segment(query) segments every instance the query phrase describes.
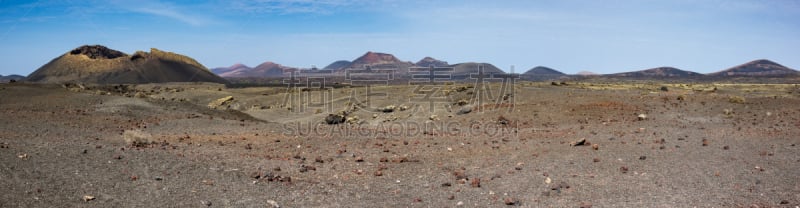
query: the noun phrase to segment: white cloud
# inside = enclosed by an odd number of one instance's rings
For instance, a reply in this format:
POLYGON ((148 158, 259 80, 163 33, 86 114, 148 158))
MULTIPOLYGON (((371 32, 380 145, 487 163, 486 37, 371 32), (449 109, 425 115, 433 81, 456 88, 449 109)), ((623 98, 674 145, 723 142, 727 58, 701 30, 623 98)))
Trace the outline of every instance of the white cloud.
POLYGON ((319 14, 329 14, 334 13, 340 10, 353 10, 368 9, 378 5, 386 5, 393 1, 389 0, 370 1, 360 0, 257 0, 253 1, 245 0, 235 0, 230 2, 230 8, 234 10, 247 12, 262 13, 296 14, 298 13, 319 14))
POLYGON ((209 21, 203 18, 183 13, 171 8, 163 8, 143 7, 135 8, 131 9, 131 11, 148 14, 170 18, 175 20, 189 24, 195 26, 200 26, 205 25, 209 23, 209 21))
MULTIPOLYGON (((156 0, 150 1, 114 1, 109 5, 121 10, 144 14, 167 18, 194 26, 203 26, 215 23, 216 21, 204 15, 199 14, 191 11, 202 11, 199 9, 193 9, 194 7, 198 7, 198 5, 177 5, 156 0)), ((98 4, 94 7, 100 7, 98 4)))

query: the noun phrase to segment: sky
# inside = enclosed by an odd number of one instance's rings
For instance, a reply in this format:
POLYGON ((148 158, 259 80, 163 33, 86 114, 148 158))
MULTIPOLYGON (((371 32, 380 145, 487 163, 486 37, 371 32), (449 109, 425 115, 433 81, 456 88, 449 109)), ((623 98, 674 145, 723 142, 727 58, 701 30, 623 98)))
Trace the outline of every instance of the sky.
POLYGON ((0 75, 16 74, 27 75, 51 60, 79 46, 99 44, 130 54, 155 48, 190 56, 209 68, 228 66, 238 63, 255 66, 266 61, 297 67, 323 67, 337 60, 353 60, 368 51, 390 53, 402 60, 415 62, 427 56, 454 63, 467 62, 488 62, 506 71, 523 72, 536 66, 546 66, 567 73, 586 71, 598 73, 614 73, 666 66, 704 73, 714 72, 757 59, 769 59, 794 69, 800 68, 800 0, 602 0, 451 1, 351 0, 266 0, 172 1, 146 0, 126 1, 104 0, 0 1, 0 75))

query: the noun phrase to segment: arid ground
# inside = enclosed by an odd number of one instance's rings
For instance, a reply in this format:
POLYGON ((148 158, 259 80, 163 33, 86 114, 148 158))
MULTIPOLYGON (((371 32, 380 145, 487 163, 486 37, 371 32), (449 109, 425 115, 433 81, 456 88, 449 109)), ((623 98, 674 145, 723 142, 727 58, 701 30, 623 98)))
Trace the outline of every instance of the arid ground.
POLYGON ((327 91, 290 90, 284 87, 227 88, 217 84, 165 84, 89 86, 11 83, 0 85, 0 207, 431 207, 800 207, 800 86, 791 84, 668 84, 646 83, 558 83, 518 82, 504 92, 496 82, 483 91, 472 82, 444 85, 436 92, 405 85, 363 87, 342 87, 327 91), (470 98, 486 94, 482 104, 470 98), (434 96, 418 98, 430 92, 434 96))

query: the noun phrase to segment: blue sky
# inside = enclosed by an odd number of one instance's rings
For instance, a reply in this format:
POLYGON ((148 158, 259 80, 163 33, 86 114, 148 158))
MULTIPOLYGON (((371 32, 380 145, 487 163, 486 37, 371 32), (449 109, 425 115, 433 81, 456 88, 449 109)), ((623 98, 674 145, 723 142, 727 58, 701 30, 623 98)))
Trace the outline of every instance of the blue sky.
POLYGON ((800 67, 800 0, 613 0, 477 1, 311 0, 211 1, 206 2, 142 0, 134 1, 12 1, 0 0, 0 74, 28 74, 52 59, 76 47, 87 44, 101 44, 128 54, 153 47, 190 56, 210 68, 242 63, 252 66, 268 61, 296 67, 324 66, 336 60, 351 60, 369 51, 392 53, 402 60, 417 62, 426 55, 453 63, 472 61, 492 63, 508 72, 513 64, 519 73, 540 64, 568 73, 583 71, 610 73, 668 66, 704 73, 713 72, 756 59, 766 58, 796 69, 800 67))

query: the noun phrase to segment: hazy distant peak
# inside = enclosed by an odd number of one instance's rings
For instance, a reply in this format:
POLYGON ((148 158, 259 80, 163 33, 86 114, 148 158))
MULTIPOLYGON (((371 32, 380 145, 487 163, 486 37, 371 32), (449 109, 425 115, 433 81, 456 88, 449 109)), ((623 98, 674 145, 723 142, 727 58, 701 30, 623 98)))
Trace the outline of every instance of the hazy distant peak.
POLYGON ((431 66, 438 67, 448 66, 449 64, 445 61, 438 60, 434 58, 430 57, 425 57, 417 62, 415 65, 421 67, 427 67, 431 66))
POLYGON ((551 68, 542 66, 537 66, 533 68, 532 68, 524 73, 522 74, 529 75, 565 75, 565 74, 561 72, 551 68))
POLYGON ((698 76, 702 76, 702 74, 694 72, 679 69, 672 67, 665 66, 661 67, 652 68, 644 70, 611 74, 611 76, 636 77, 685 77, 698 76))
POLYGON ((330 64, 323 68, 323 69, 328 70, 339 70, 344 68, 350 65, 351 63, 350 61, 344 60, 339 60, 330 64))
POLYGON ((793 69, 784 66, 775 62, 765 59, 759 59, 757 60, 751 61, 722 71, 708 74, 714 76, 778 76, 792 74, 798 74, 799 72, 793 69))

